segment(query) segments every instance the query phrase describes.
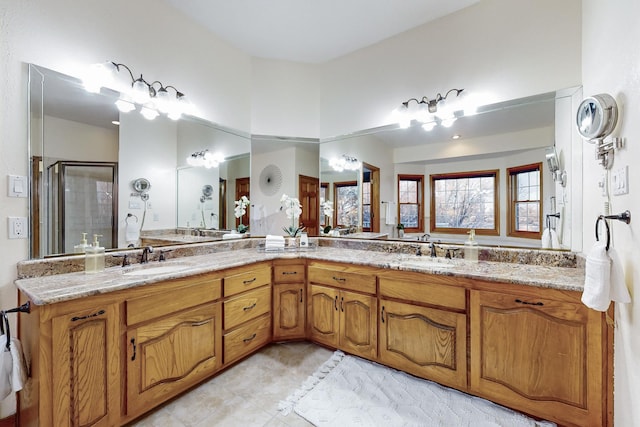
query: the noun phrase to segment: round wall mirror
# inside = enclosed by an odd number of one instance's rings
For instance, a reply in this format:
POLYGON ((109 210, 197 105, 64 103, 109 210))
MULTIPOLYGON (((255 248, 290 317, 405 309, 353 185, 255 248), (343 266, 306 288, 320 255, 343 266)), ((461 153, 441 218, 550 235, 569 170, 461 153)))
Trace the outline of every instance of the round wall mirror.
POLYGON ((617 105, 613 97, 607 94, 598 94, 584 99, 579 106, 576 115, 576 122, 578 131, 582 137, 590 141, 594 140, 603 139, 610 135, 616 125, 618 113, 617 112, 617 105))
POLYGON ((134 180, 132 184, 134 190, 139 193, 146 193, 150 188, 151 186, 150 181, 144 178, 139 178, 135 180, 134 180))

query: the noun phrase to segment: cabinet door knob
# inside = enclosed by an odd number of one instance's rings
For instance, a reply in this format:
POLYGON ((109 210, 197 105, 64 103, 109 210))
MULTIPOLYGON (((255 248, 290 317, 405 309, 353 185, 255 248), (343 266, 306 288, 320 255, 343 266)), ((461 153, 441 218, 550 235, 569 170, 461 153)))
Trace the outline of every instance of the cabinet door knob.
POLYGON ((335 310, 338 311, 337 300, 338 302, 338 296, 335 296, 334 303, 335 310))
POLYGON ((304 302, 303 301, 303 290, 301 287, 300 292, 300 303, 304 302))
POLYGON ((381 322, 384 323, 385 323, 384 315, 385 309, 384 305, 383 307, 382 305, 381 312, 381 322))

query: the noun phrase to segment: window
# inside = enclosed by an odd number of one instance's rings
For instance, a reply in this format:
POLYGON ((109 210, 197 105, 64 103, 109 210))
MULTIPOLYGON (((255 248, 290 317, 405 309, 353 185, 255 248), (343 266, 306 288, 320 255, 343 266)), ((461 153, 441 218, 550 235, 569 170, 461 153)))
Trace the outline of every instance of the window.
POLYGON ((475 229, 478 234, 495 235, 499 234, 498 197, 498 170, 482 171, 446 174, 431 175, 431 232, 464 233, 471 229, 475 229))
POLYGON ((329 218, 324 213, 323 204, 328 201, 331 201, 328 198, 329 194, 328 189, 328 183, 324 182, 320 184, 320 195, 319 193, 320 201, 320 226, 323 228, 329 224, 329 218))
POLYGON ((347 227, 352 226, 357 226, 359 222, 358 219, 358 187, 356 181, 351 181, 349 182, 344 182, 334 183, 334 188, 335 208, 334 212, 335 220, 335 226, 347 227))
POLYGON ((371 217, 372 213, 371 208, 371 189, 372 189, 370 177, 370 173, 365 173, 363 177, 362 192, 362 225, 363 231, 371 231, 371 217))
POLYGON ((420 232, 424 231, 423 220, 423 200, 424 186, 423 182, 424 178, 422 175, 398 175, 398 213, 399 223, 404 224, 404 231, 415 232, 420 232))
POLYGON ((508 180, 508 235, 512 236, 539 239, 541 236, 541 220, 542 216, 541 207, 541 200, 542 188, 541 173, 542 163, 507 168, 508 180))

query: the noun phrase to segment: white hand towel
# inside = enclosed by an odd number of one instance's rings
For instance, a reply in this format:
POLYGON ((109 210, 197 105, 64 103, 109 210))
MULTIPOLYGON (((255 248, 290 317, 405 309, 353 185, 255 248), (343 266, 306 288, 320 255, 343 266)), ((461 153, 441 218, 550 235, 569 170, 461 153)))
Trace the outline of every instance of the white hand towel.
POLYGON ((125 240, 127 244, 136 244, 140 236, 140 231, 137 223, 127 223, 125 229, 125 240))
POLYGON ((387 202, 386 204, 385 215, 385 224, 388 225, 395 225, 396 223, 396 203, 394 202, 387 202))
POLYGON ((609 297, 613 301, 621 303, 631 303, 631 298, 627 287, 625 281, 624 273, 619 255, 615 249, 611 248, 609 251, 609 256, 611 259, 611 271, 610 282, 611 284, 609 297))
POLYGON ((598 311, 606 311, 610 303, 611 269, 611 261, 607 253, 606 247, 605 243, 597 242, 587 256, 585 272, 585 283, 581 301, 588 307, 598 311))
POLYGON ((27 369, 25 360, 20 341, 16 338, 11 338, 10 343, 10 350, 12 362, 12 367, 11 384, 13 392, 21 391, 27 379, 27 369))
POLYGON ((238 239, 242 238, 244 235, 245 234, 237 233, 226 233, 228 234, 223 234, 222 238, 223 240, 238 239))
POLYGON ((554 229, 550 229, 549 231, 550 235, 551 248, 554 249, 561 249, 561 245, 559 241, 558 233, 554 229))
POLYGON ((267 234, 265 241, 265 250, 269 250, 284 249, 285 244, 285 240, 284 236, 268 235, 267 234))
POLYGON ((545 228, 542 235, 541 242, 541 246, 543 249, 547 249, 552 248, 552 246, 551 233, 549 228, 545 228))
POLYGON ((11 380, 13 363, 11 354, 10 350, 6 349, 7 335, 1 335, 0 338, 0 400, 6 398, 12 391, 11 380))

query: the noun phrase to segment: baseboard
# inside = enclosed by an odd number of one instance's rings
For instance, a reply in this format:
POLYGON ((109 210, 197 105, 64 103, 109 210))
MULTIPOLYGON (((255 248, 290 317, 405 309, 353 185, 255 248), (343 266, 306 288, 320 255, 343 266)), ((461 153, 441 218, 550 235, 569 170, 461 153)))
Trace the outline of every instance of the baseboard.
POLYGON ((16 425, 16 418, 15 414, 8 417, 1 419, 0 420, 0 427, 15 427, 16 425))

